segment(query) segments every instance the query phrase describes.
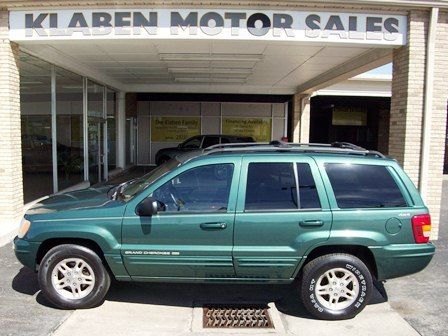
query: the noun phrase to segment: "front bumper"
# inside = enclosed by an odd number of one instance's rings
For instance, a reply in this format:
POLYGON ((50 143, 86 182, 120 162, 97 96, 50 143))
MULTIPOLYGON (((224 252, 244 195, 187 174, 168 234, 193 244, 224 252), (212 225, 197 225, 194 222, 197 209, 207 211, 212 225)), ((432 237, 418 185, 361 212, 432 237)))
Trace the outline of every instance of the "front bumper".
POLYGON ((29 268, 35 271, 36 267, 36 257, 39 246, 39 243, 29 242, 23 239, 20 239, 16 236, 13 243, 15 254, 20 263, 29 268))
POLYGON ((379 246, 369 247, 374 256, 377 266, 378 280, 384 280, 403 276, 419 272, 425 268, 430 262, 435 252, 435 247, 431 242, 426 244, 393 244, 385 246, 379 246))

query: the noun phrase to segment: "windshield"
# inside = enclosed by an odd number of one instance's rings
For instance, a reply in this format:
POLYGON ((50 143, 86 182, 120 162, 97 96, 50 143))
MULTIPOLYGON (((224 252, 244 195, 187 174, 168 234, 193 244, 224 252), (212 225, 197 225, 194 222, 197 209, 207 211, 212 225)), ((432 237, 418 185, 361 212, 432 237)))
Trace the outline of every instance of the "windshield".
POLYGON ((142 191, 151 184, 164 175, 180 165, 181 164, 177 159, 172 159, 161 165, 156 168, 150 172, 137 179, 129 181, 124 184, 122 189, 119 193, 119 198, 127 202, 142 191))

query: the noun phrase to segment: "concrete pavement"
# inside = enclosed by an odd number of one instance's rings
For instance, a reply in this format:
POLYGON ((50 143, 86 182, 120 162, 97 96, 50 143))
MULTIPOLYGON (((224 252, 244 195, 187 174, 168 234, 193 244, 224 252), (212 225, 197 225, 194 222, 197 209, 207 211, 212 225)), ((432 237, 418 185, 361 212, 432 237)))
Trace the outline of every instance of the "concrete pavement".
POLYGON ((243 335, 248 333, 259 335, 305 335, 309 336, 342 335, 355 335, 416 336, 420 334, 396 313, 377 291, 373 301, 362 313, 352 320, 340 321, 321 321, 313 319, 298 302, 298 291, 294 286, 232 285, 153 284, 122 284, 114 287, 111 294, 102 306, 89 310, 76 310, 57 330, 54 336, 82 336, 92 334, 103 334, 120 336, 157 335, 211 335, 222 334, 243 335), (270 315, 278 317, 275 329, 253 329, 249 330, 233 329, 202 329, 202 302, 238 303, 243 302, 267 303, 274 300, 276 304, 271 304, 270 315))

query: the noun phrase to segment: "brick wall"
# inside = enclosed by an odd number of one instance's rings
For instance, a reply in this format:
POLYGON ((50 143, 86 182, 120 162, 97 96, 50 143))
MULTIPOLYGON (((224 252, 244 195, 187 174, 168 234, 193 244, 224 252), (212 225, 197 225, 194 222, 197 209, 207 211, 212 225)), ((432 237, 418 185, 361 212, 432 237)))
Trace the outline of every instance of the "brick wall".
POLYGON ((293 98, 293 142, 309 142, 310 118, 310 96, 301 94, 295 94, 293 98))
POLYGON ((23 201, 22 178, 20 106, 20 83, 18 67, 18 46, 8 40, 8 12, 0 9, 0 122, 0 220, 0 232, 7 232, 4 228, 14 229, 14 222, 18 220, 22 215, 23 201))
MULTIPOLYGON (((443 170, 446 131, 448 88, 448 51, 447 46, 448 42, 448 11, 440 11, 438 20, 436 40, 435 53, 434 94, 431 125, 431 147, 429 156, 430 162, 430 166, 428 174, 428 194, 426 197, 426 203, 430 209, 434 225, 434 238, 437 238, 440 215, 440 210, 442 190, 443 170)), ((448 225, 448 223, 444 223, 441 225, 448 225)))
MULTIPOLYGON (((430 11, 412 10, 408 16, 408 44, 394 51, 393 60, 393 73, 390 121, 389 154, 398 160, 414 183, 418 186, 420 165, 424 104, 425 100, 425 76, 426 40, 430 16, 430 11)), ((428 177, 428 191, 425 201, 430 209, 433 221, 433 228, 432 237, 436 239, 438 235, 438 227, 439 223, 443 166, 448 89, 447 81, 448 71, 446 44, 448 37, 447 13, 441 11, 437 27, 435 64, 434 93, 433 107, 431 125, 431 138, 430 165, 428 177)))

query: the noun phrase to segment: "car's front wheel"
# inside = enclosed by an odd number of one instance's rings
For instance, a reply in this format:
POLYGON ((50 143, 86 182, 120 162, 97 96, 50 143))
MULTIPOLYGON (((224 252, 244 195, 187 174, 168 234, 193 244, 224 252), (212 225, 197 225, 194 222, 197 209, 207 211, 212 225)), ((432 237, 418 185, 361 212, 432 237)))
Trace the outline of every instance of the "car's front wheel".
POLYGON ((99 305, 104 299, 110 285, 110 277, 99 256, 93 251, 87 247, 71 244, 64 244, 55 247, 48 251, 40 263, 38 278, 40 287, 43 292, 50 302, 60 308, 69 309, 90 308, 99 305))
POLYGON ((362 311, 368 302, 372 294, 373 286, 371 273, 365 264, 358 258, 353 255, 338 253, 321 256, 313 260, 306 264, 303 270, 302 285, 301 294, 304 305, 309 312, 318 318, 329 320, 336 320, 352 318, 362 311))

